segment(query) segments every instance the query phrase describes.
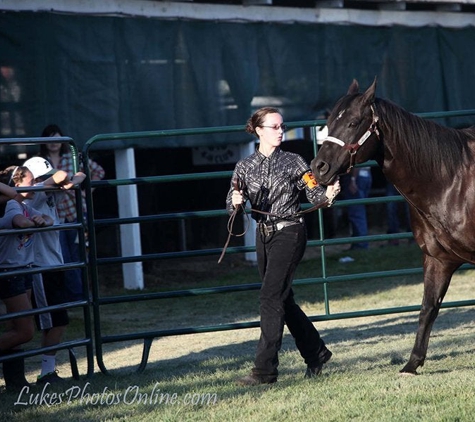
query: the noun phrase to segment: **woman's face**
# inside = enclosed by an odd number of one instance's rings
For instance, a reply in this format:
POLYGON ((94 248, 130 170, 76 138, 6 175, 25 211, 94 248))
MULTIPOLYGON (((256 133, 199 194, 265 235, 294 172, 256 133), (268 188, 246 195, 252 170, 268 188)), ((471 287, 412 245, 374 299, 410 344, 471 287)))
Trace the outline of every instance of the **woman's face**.
POLYGON ((281 144, 283 137, 284 131, 283 124, 283 120, 282 116, 278 113, 270 113, 265 116, 264 121, 261 126, 256 128, 256 132, 259 138, 260 142, 265 144, 271 147, 277 147, 281 144))
MULTIPOLYGON (((29 187, 34 186, 35 182, 33 175, 30 171, 25 171, 25 175, 20 183, 16 183, 15 186, 18 187, 29 187)), ((21 194, 24 198, 28 198, 29 199, 33 197, 35 193, 35 192, 31 191, 29 192, 22 192, 21 194)))
MULTIPOLYGON (((44 144, 46 145, 46 149, 51 153, 52 152, 59 152, 61 149, 62 144, 60 143, 47 143, 49 144, 44 144)), ((55 134, 54 136, 60 136, 59 134, 55 134)))

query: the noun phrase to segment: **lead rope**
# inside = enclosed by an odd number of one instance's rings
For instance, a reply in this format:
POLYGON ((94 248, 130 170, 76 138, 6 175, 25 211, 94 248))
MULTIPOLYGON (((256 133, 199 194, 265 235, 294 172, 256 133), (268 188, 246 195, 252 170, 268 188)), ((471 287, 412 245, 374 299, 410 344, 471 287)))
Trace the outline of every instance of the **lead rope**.
MULTIPOLYGON (((239 237, 245 235, 250 225, 250 218, 248 213, 246 213, 242 204, 238 204, 240 205, 234 209, 228 220, 227 227, 228 232, 228 236, 220 256, 218 260, 218 264, 221 263, 232 236, 239 237), (247 225, 242 233, 239 234, 235 234, 232 232, 236 216, 239 212, 241 207, 247 219, 247 225)), ((297 217, 324 207, 329 207, 333 205, 336 195, 321 204, 315 205, 308 209, 286 217, 288 219, 293 217, 297 217)), ((282 216, 275 214, 263 211, 252 209, 248 210, 250 211, 269 216, 273 216, 283 218, 282 216)))
POLYGON ((242 204, 238 204, 240 205, 234 209, 228 220, 227 227, 228 232, 228 236, 219 259, 218 260, 218 265, 224 257, 227 248, 229 243, 232 236, 241 237, 245 235, 250 225, 250 219, 249 215, 245 212, 242 204), (242 208, 247 218, 247 225, 242 233, 238 234, 234 234, 232 230, 233 230, 234 223, 236 216, 241 208, 242 208))

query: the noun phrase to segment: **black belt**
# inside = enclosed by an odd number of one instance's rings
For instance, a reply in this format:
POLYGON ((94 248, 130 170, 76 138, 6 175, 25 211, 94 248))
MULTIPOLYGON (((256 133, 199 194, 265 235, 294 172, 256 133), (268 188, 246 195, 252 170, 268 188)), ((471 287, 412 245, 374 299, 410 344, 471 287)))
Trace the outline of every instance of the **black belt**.
POLYGON ((269 222, 262 222, 258 223, 258 229, 261 234, 265 236, 270 236, 271 233, 282 230, 283 228, 294 225, 303 223, 303 218, 296 220, 281 220, 269 222))

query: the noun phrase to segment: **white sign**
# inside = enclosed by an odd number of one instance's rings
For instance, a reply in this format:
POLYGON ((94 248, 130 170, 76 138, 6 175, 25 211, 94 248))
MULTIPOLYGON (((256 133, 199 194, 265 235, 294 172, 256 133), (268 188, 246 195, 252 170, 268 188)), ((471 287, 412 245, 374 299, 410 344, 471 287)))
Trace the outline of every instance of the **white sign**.
POLYGON ((239 160, 240 155, 240 147, 236 143, 231 145, 214 146, 196 147, 193 148, 193 157, 192 155, 194 165, 218 165, 222 164, 235 163, 239 160))

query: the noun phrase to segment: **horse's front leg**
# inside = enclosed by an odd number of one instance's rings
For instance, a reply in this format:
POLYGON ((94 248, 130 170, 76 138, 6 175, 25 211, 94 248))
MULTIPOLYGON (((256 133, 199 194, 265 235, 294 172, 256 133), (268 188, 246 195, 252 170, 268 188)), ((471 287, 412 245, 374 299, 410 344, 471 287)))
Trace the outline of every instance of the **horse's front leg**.
POLYGON ((460 265, 452 262, 442 261, 424 254, 424 291, 421 310, 419 317, 419 325, 414 346, 408 362, 400 372, 408 374, 417 374, 416 370, 419 366, 423 366, 426 357, 431 330, 439 312, 441 304, 449 286, 453 273, 460 265))

